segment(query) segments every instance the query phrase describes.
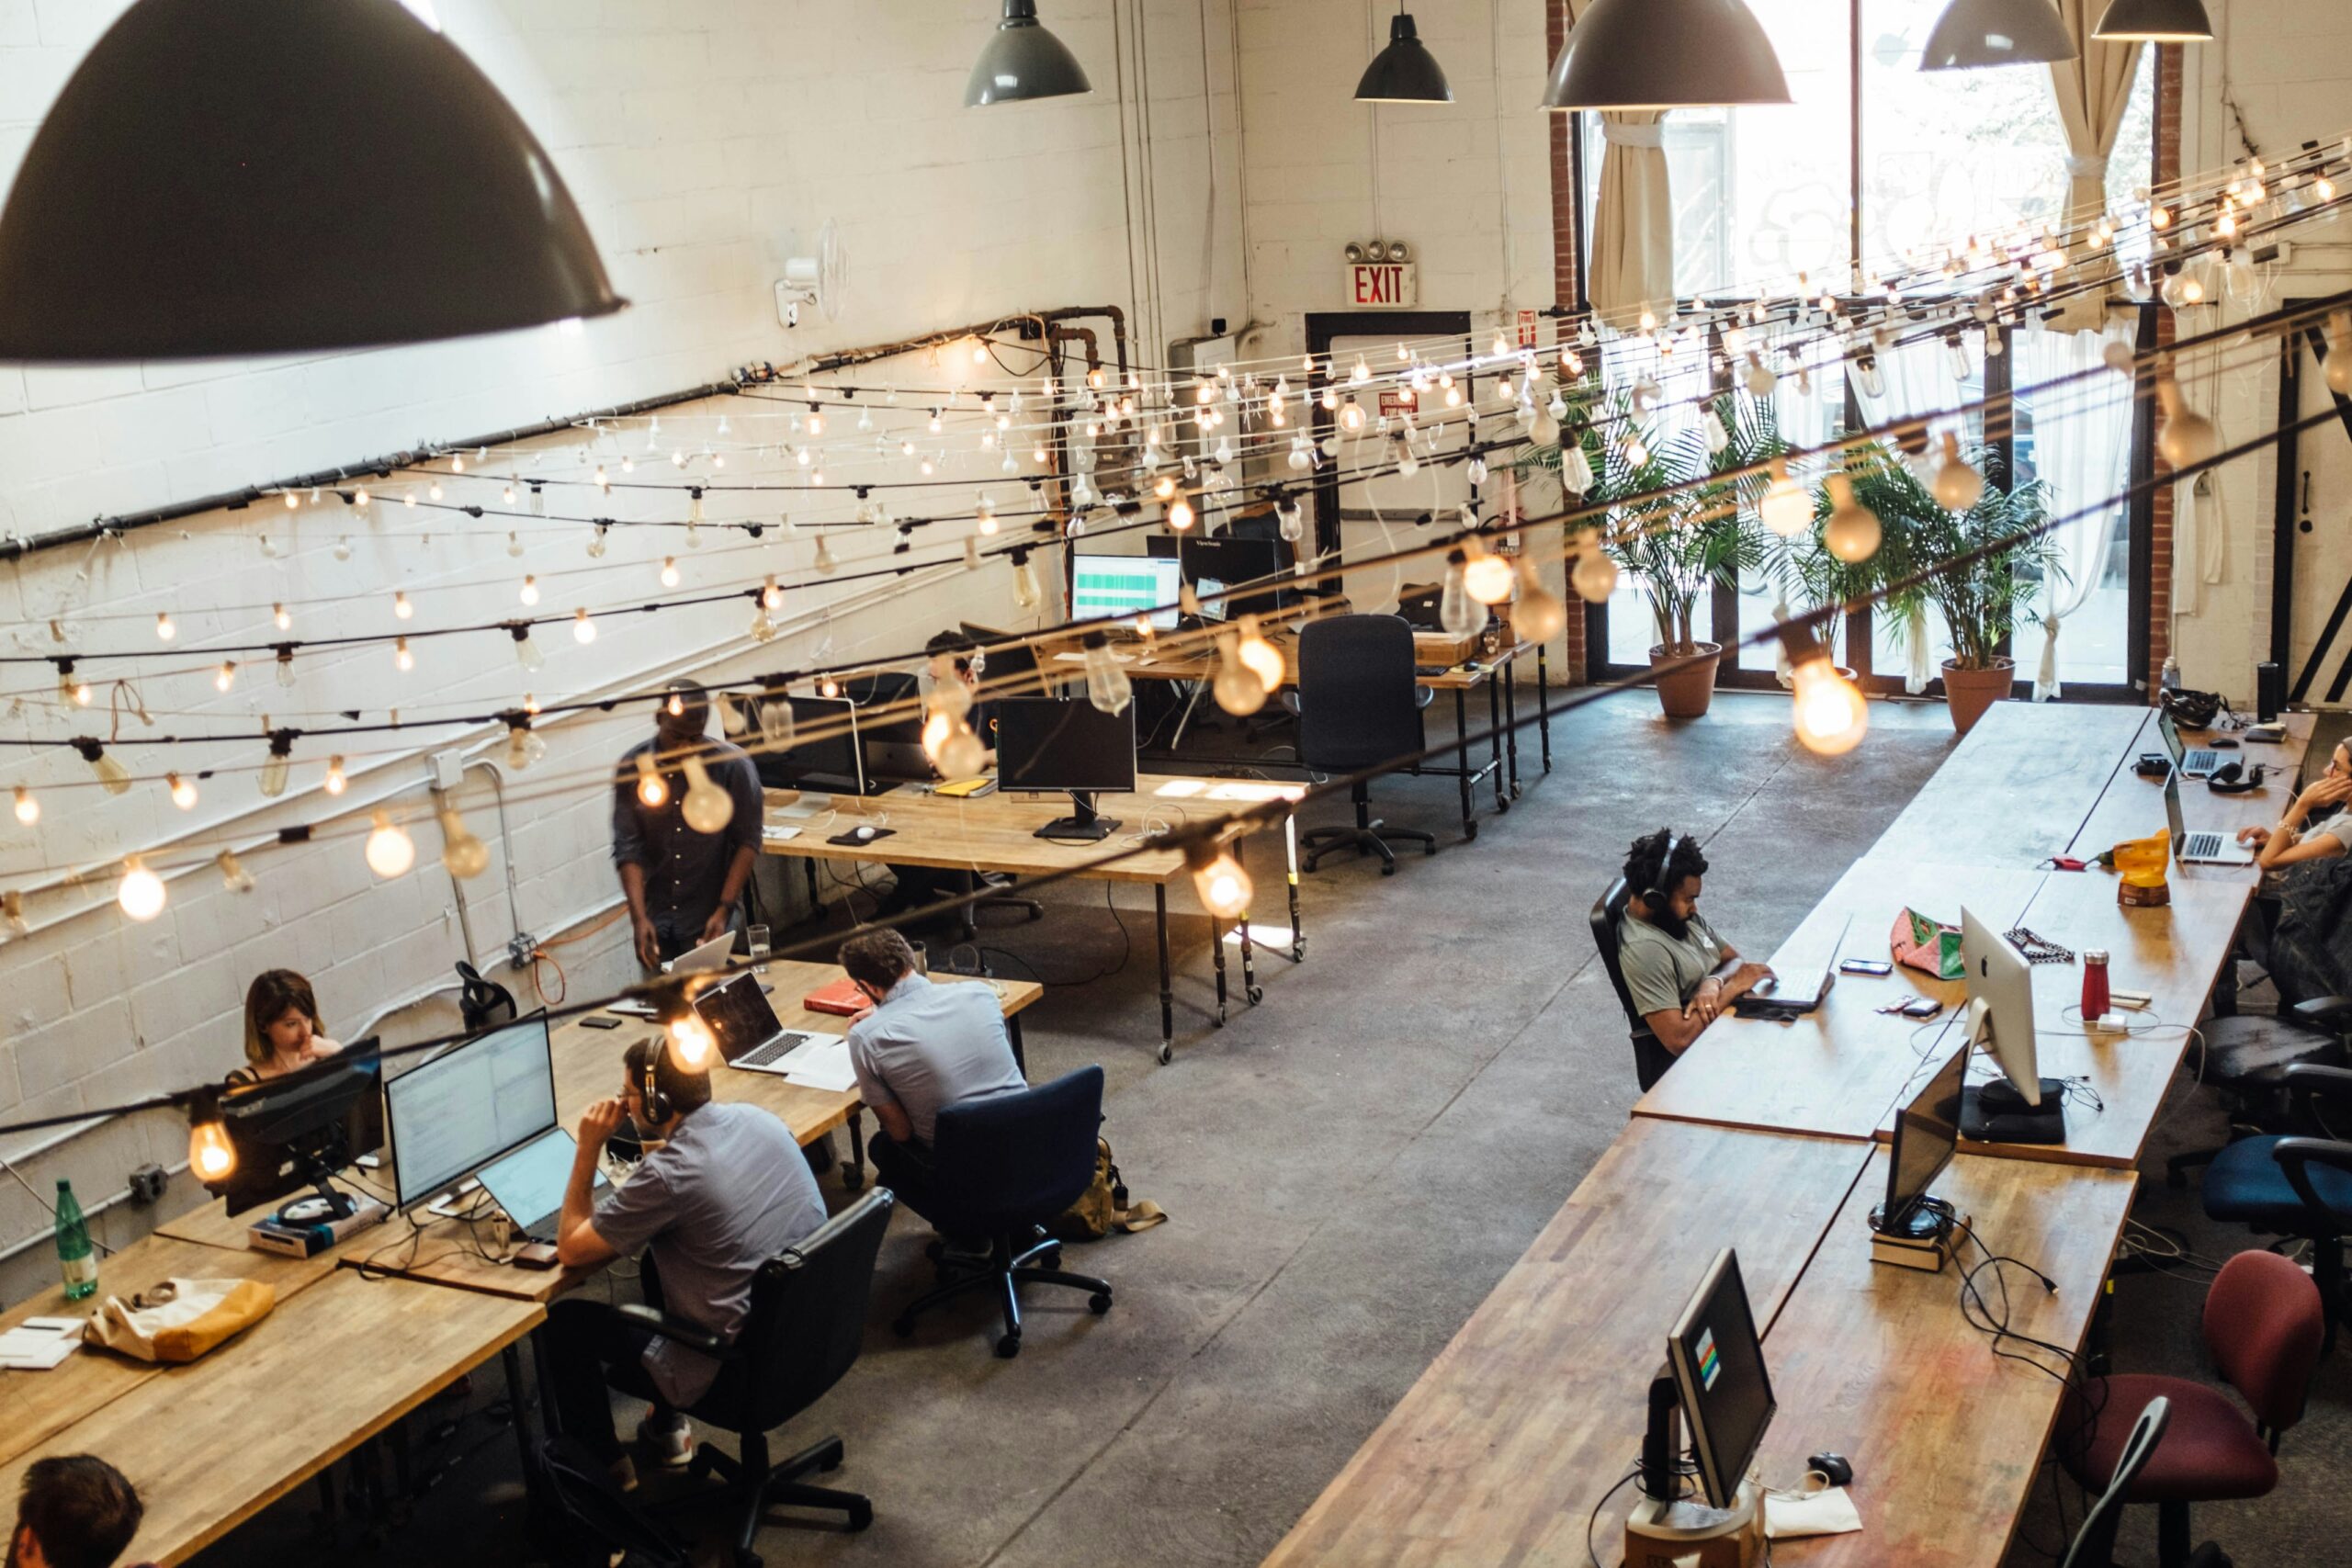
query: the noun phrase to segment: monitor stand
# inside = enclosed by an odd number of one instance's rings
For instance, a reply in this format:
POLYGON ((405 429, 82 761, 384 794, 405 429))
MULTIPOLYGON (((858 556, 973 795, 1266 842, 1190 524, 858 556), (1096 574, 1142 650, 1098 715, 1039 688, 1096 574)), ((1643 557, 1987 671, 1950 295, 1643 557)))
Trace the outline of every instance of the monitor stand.
POLYGON ((1964 1089, 1960 1126, 1962 1136, 1972 1140, 2041 1145, 2061 1145, 2066 1140, 2064 1110, 2064 1084, 2060 1080, 2042 1077, 2039 1081, 2041 1105, 2028 1105, 2023 1095, 2005 1078, 1964 1089))
POLYGON ((1096 812, 1094 793, 1090 791, 1071 791, 1075 810, 1072 816, 1055 819, 1035 831, 1033 836, 1045 840, 1077 841, 1100 841, 1122 827, 1120 820, 1100 817, 1096 812))
POLYGON ((312 1184, 313 1193, 288 1200, 273 1216, 282 1225, 331 1224, 350 1218, 357 1210, 357 1200, 333 1186, 332 1177, 336 1167, 328 1167, 325 1155, 306 1159, 305 1168, 300 1174, 312 1184))

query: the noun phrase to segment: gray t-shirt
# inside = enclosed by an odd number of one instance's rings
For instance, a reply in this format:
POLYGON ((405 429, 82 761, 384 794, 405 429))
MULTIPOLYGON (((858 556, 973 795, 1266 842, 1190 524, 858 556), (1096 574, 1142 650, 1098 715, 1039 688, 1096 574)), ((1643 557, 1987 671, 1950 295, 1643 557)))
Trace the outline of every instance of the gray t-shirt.
POLYGON ((939 1111, 964 1100, 1018 1090, 1026 1087, 1010 1045, 1001 1009, 992 987, 984 983, 935 984, 921 975, 909 975, 891 989, 871 1015, 851 1027, 848 1048, 863 1101, 870 1107, 894 1103, 905 1111, 916 1138, 927 1146, 933 1141, 939 1111))
MULTIPOLYGON (((687 1114, 666 1143, 654 1146, 627 1179, 597 1206, 591 1221, 597 1235, 622 1256, 651 1247, 667 1312, 731 1340, 750 1312, 752 1278, 761 1265, 818 1229, 828 1214, 806 1158, 784 1122, 757 1106, 713 1102, 687 1114)), ((657 1337, 645 1352, 644 1363, 655 1385, 673 1405, 687 1405, 707 1392, 718 1371, 718 1360, 688 1347, 657 1337)))
POLYGON ((1652 923, 1624 913, 1619 919, 1620 965, 1636 1012, 1645 1015, 1684 1008, 1700 985, 1724 960, 1724 942, 1695 911, 1688 923, 1689 935, 1678 940, 1652 923))

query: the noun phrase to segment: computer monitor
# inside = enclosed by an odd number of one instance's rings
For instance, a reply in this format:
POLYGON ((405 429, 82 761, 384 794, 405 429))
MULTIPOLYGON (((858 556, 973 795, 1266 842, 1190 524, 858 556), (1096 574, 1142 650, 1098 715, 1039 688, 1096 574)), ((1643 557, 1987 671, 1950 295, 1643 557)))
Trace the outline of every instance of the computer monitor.
POLYGON ((1969 1088, 1963 1097, 1962 1133, 1970 1139, 2055 1144, 2064 1140, 2063 1084, 2039 1077, 2031 966, 2006 939, 1963 907, 1962 913, 1962 954, 1969 1002, 1965 1026, 1967 1045, 1988 1049, 2001 1067, 2006 1079, 1969 1088))
POLYGON ((396 1170, 396 1201, 403 1210, 422 1201, 557 1123, 551 1045, 545 1010, 454 1045, 386 1084, 384 1092, 396 1170))
POLYGON ((1282 540, 1228 532, 1216 537, 1184 541, 1179 552, 1187 577, 1205 601, 1210 591, 1204 584, 1212 581, 1218 584, 1217 592, 1226 595, 1221 607, 1226 617, 1246 615, 1275 615, 1288 602, 1287 586, 1290 581, 1282 540), (1228 592, 1242 584, 1260 584, 1236 595, 1228 592))
MULTIPOLYGON (((1711 1506, 1730 1509, 1777 1408, 1761 1350, 1760 1341, 1734 1248, 1725 1248, 1716 1256, 1668 1335, 1668 1362, 1676 1397, 1689 1427, 1702 1489, 1711 1506)), ((1652 1432, 1657 1435, 1658 1398, 1654 1393, 1652 1432)), ((1645 1491, 1651 1454, 1645 1442, 1645 1491)))
POLYGON ((356 1157, 382 1147, 385 1138, 379 1042, 372 1036, 299 1071, 230 1091, 220 1100, 221 1120, 237 1158, 232 1176, 208 1189, 225 1198, 230 1213, 237 1213, 311 1187, 317 1199, 287 1206, 283 1217, 309 1221, 345 1217, 354 1211, 351 1198, 333 1189, 328 1179, 356 1157))
POLYGON ((1147 556, 1073 554, 1071 560, 1072 580, 1070 615, 1075 621, 1105 618, 1129 619, 1149 611, 1151 626, 1163 632, 1179 628, 1178 599, 1183 572, 1179 561, 1147 556))
POLYGON ((773 787, 808 788, 863 795, 865 778, 856 730, 854 706, 846 699, 791 695, 785 699, 793 715, 794 740, 789 748, 762 755, 758 762, 763 783, 773 787))
POLYGON ((1946 1215, 1928 1196, 1928 1189, 1952 1158, 1958 1138, 1969 1052, 1963 1047, 1953 1055, 1911 1101, 1896 1112, 1888 1166, 1888 1188, 1883 1206, 1871 1216, 1871 1229, 1883 1235, 1924 1241, 1942 1231, 1946 1215))
POLYGON ((922 746, 922 717, 918 677, 906 671, 880 671, 843 681, 842 693, 854 705, 864 778, 871 782, 902 783, 929 781, 935 773, 922 746))
POLYGON ((1131 703, 1117 714, 1106 714, 1083 698, 1012 698, 997 704, 1000 786, 1008 791, 1067 791, 1072 795, 1077 812, 1038 829, 1035 837, 1098 840, 1119 828, 1116 821, 1096 816, 1094 797, 1099 792, 1132 793, 1136 778, 1135 707, 1131 703))

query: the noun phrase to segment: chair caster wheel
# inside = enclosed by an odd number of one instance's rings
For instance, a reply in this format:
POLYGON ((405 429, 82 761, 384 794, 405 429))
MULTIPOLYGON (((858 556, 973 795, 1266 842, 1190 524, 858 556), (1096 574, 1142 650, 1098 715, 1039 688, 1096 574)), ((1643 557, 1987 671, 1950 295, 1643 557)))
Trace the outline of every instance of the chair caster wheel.
POLYGON ((1396 863, 1392 860, 1383 862, 1382 872, 1383 876, 1393 876, 1396 870, 1396 863))
POLYGON ((1251 1006, 1259 1005, 1262 1000, 1263 994, 1262 987, 1251 987, 1247 992, 1247 999, 1251 1006))
POLYGON ((1163 1043, 1157 1053, 1157 1059, 1160 1065, 1169 1065, 1172 1060, 1172 1047, 1170 1043, 1163 1043))
POLYGON ((846 1529, 853 1533, 868 1529, 873 1521, 873 1510, 870 1503, 862 1499, 848 1511, 846 1529))
POLYGON ((763 1560, 759 1554, 747 1549, 739 1549, 733 1555, 734 1568, 763 1568, 763 1560))
POLYGON ((994 1352, 998 1358, 1009 1359, 1017 1357, 1021 1348, 1021 1337, 1017 1335, 1008 1334, 1000 1337, 995 1344, 994 1352))
POLYGON ((862 1190, 865 1183, 864 1168, 844 1161, 840 1169, 842 1186, 844 1192, 854 1193, 862 1190))
POLYGON ((1507 814, 1510 807, 1510 801, 1507 798, 1498 798, 1497 805, 1498 813, 1507 814))
POLYGON ((1465 825, 1464 835, 1466 840, 1475 840, 1478 835, 1479 824, 1474 821, 1465 825))
POLYGON ((1106 1314, 1113 1303, 1113 1296, 1108 1291, 1091 1295, 1089 1299, 1089 1305, 1091 1312, 1097 1315, 1106 1314))
POLYGON ((1042 908, 1036 908, 1030 911, 1026 918, 1028 921, 1033 922, 1041 920, 1043 917, 1042 908))
POLYGON ((891 1325, 893 1333, 901 1338, 910 1337, 914 1330, 915 1325, 912 1317, 901 1317, 893 1321, 891 1325))
POLYGON ((824 1473, 840 1470, 845 1459, 845 1445, 837 1439, 829 1445, 820 1456, 817 1468, 824 1473))

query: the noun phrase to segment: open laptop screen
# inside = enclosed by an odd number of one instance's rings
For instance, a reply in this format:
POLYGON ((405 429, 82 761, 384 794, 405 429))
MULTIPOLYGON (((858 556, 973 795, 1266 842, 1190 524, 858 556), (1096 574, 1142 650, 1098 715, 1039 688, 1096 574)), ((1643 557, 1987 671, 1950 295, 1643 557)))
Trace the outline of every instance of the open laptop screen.
POLYGON ((731 1063, 774 1038, 782 1030, 778 1020, 755 975, 746 971, 707 989, 695 999, 695 1008, 711 1032, 725 1060, 731 1063))

